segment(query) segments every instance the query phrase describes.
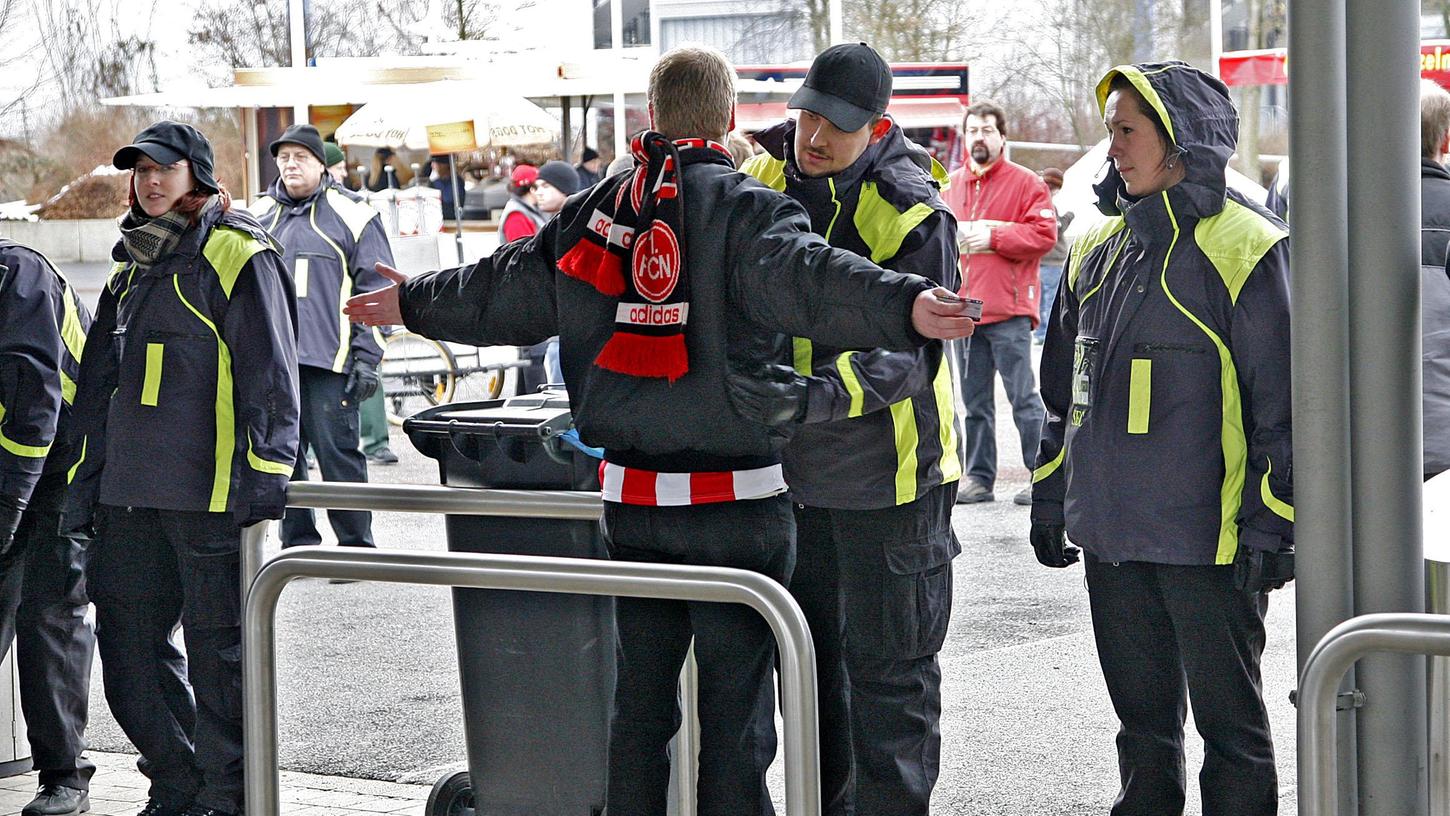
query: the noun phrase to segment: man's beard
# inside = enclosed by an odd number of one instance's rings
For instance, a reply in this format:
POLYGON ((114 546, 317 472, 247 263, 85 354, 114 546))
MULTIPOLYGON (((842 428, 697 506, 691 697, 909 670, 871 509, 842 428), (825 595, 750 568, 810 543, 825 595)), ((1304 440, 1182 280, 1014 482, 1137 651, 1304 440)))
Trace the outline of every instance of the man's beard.
POLYGON ((970 154, 973 162, 979 165, 986 165, 992 158, 988 148, 984 143, 977 143, 971 146, 970 154))

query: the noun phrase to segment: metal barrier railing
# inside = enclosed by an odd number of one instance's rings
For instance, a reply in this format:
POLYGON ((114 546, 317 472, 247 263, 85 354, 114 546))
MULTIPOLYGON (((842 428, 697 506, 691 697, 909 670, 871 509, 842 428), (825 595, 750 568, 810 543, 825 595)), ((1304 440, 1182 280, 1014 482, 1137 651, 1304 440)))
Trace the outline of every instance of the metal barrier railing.
POLYGON ((1336 626, 1316 645, 1306 661, 1300 678, 1298 696, 1299 816, 1337 816, 1338 771, 1335 748, 1335 710, 1340 680, 1352 665, 1367 653, 1384 652, 1450 656, 1450 616, 1404 613, 1379 613, 1355 617, 1336 626))
MULTIPOLYGON (((797 603, 780 584, 758 573, 725 568, 619 562, 589 559, 307 547, 291 548, 262 566, 265 525, 249 527, 244 537, 242 567, 244 587, 243 644, 246 798, 250 812, 272 816, 278 813, 280 784, 277 753, 275 657, 275 612, 283 588, 300 577, 320 577, 489 589, 739 603, 752 607, 765 618, 776 636, 782 689, 783 748, 787 813, 808 816, 820 815, 817 705, 814 651, 809 630, 797 603)), ((594 520, 601 510, 598 494, 563 491, 478 490, 442 487, 300 482, 288 486, 288 506, 299 507, 594 520)), ((681 794, 693 790, 693 768, 682 775, 681 794)), ((681 702, 687 707, 694 701, 692 688, 681 702)), ((688 758, 677 753, 678 760, 693 763, 693 750, 688 758)), ((690 722, 691 711, 685 709, 681 720, 690 722)))

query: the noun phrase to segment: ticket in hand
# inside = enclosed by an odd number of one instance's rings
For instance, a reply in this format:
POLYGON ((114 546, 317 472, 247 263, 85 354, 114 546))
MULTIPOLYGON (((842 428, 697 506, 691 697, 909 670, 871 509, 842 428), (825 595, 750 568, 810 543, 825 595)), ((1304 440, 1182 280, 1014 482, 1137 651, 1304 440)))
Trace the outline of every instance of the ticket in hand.
POLYGON ((947 303, 966 303, 965 315, 975 321, 981 320, 983 309, 983 301, 972 298, 964 298, 954 293, 948 294, 937 294, 938 299, 947 303))

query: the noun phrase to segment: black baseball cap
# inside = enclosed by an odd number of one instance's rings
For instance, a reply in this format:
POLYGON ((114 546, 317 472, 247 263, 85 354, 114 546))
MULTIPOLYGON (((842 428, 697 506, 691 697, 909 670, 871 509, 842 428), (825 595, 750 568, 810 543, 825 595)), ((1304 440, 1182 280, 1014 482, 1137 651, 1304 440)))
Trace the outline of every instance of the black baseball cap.
POLYGON ((813 62, 801 88, 792 95, 786 106, 791 109, 804 109, 824 117, 842 131, 853 132, 865 127, 873 118, 885 112, 892 93, 892 73, 884 59, 865 42, 834 45, 822 52, 813 62))
POLYGON ((139 133, 130 145, 121 148, 113 155, 113 165, 120 170, 132 170, 142 154, 161 165, 171 165, 183 159, 189 160, 192 174, 198 185, 216 192, 220 189, 214 177, 214 156, 212 146, 205 136, 195 128, 186 124, 163 120, 148 127, 139 133))
POLYGON ((299 145, 305 148, 316 156, 320 162, 327 166, 326 152, 322 138, 317 128, 309 124, 300 124, 289 126, 278 139, 270 143, 269 148, 271 155, 275 158, 281 146, 286 143, 291 143, 299 145))

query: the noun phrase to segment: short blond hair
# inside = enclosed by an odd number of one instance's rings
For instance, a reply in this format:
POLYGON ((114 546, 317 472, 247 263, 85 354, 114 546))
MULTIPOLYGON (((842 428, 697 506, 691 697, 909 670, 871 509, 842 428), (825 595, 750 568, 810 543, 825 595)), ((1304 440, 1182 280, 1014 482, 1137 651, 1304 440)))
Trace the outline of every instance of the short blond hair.
POLYGON ((1422 158, 1435 159, 1439 154, 1439 150, 1450 130, 1450 93, 1433 81, 1422 79, 1420 99, 1422 158))
POLYGON ((720 51, 704 46, 691 45, 674 48, 662 55, 650 72, 648 98, 653 114, 653 128, 670 139, 693 138, 723 139, 730 128, 736 97, 734 67, 720 51))

